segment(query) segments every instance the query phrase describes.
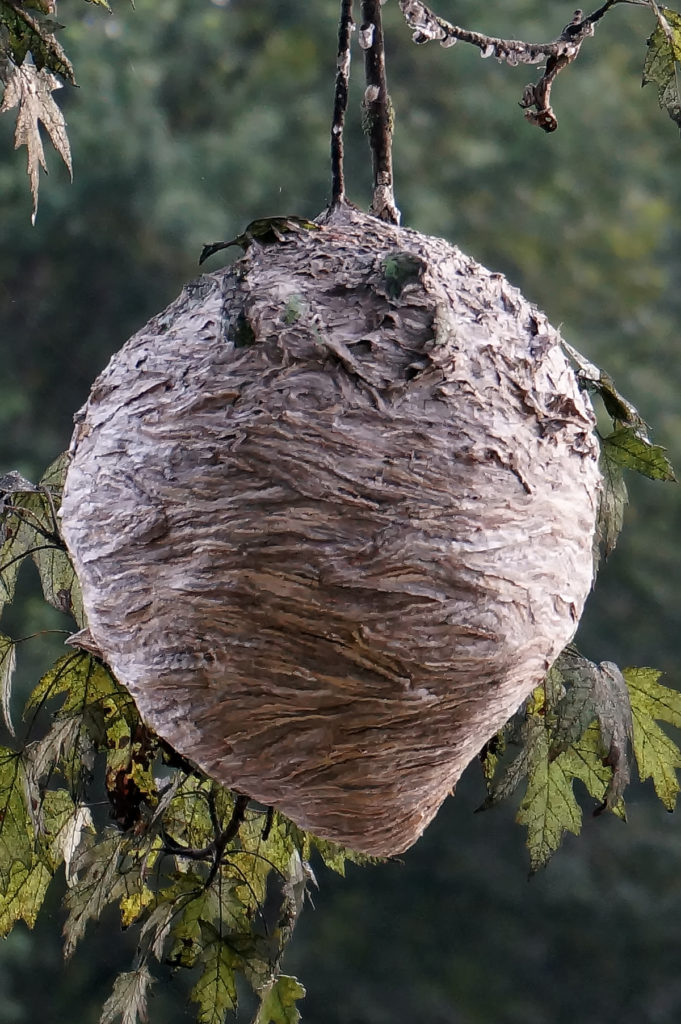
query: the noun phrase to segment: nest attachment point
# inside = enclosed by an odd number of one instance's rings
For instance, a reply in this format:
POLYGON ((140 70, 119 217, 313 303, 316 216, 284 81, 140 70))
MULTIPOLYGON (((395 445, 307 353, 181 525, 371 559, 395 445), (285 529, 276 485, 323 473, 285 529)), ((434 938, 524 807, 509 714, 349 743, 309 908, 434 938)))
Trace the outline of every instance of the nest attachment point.
POLYGON ((152 728, 213 778, 283 812, 305 829, 373 855, 398 854, 417 839, 472 758, 529 695, 575 630, 592 578, 591 552, 599 484, 593 414, 561 349, 559 335, 517 290, 446 243, 345 208, 328 218, 320 231, 295 232, 276 245, 253 244, 234 266, 197 279, 119 351, 96 382, 77 424, 63 503, 63 529, 82 587, 90 634, 152 728))

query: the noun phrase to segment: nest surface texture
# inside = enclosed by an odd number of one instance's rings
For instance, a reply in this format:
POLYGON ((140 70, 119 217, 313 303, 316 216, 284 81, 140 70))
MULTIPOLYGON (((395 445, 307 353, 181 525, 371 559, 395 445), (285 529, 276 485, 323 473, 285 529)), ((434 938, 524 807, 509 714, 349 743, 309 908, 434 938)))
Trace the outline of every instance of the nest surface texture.
POLYGON ((559 335, 516 289, 445 242, 345 209, 315 231, 305 231, 275 245, 253 245, 233 267, 202 277, 125 344, 98 379, 77 421, 63 504, 63 529, 82 587, 91 636, 154 730, 218 781, 284 812, 305 829, 374 855, 398 854, 417 839, 472 758, 533 690, 575 630, 592 578, 591 551, 599 487, 593 413, 560 347, 559 335))

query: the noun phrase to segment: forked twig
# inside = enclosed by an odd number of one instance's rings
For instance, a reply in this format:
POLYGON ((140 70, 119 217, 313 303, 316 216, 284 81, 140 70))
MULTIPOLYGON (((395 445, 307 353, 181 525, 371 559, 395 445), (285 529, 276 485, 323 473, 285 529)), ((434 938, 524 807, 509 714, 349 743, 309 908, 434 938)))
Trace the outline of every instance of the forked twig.
POLYGON ((620 3, 629 3, 650 6, 649 0, 608 0, 592 14, 585 17, 580 9, 575 12, 573 18, 554 41, 547 43, 530 43, 519 40, 507 40, 468 30, 452 24, 435 14, 420 0, 399 0, 401 10, 408 24, 413 30, 413 40, 419 44, 437 40, 445 47, 454 45, 459 40, 479 47, 483 58, 493 57, 514 67, 520 64, 538 64, 546 59, 546 69, 537 83, 526 85, 520 104, 524 109, 527 120, 548 132, 553 132, 559 124, 550 104, 551 88, 558 74, 578 57, 583 41, 594 34, 595 25, 611 8, 620 3))

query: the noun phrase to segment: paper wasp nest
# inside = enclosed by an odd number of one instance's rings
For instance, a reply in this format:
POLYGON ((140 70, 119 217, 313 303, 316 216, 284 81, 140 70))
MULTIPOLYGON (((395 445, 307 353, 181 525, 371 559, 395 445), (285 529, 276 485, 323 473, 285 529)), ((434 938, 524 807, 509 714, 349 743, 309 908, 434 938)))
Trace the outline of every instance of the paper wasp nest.
POLYGON ((599 484, 593 414, 547 320, 498 274, 491 273, 445 242, 346 210, 317 231, 303 231, 278 244, 254 246, 233 267, 202 277, 127 343, 97 380, 76 428, 63 506, 63 528, 82 586, 91 634, 151 728, 217 780, 283 812, 305 829, 375 855, 398 854, 416 841, 471 759, 526 698, 574 632, 593 576, 591 552, 599 484))

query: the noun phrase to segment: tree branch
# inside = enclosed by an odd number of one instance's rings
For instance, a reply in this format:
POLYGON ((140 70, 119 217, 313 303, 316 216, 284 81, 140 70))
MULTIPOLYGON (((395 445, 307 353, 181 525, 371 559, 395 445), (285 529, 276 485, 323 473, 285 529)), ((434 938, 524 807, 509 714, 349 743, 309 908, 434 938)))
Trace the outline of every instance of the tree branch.
MULTIPOLYGON (((472 31, 453 25, 432 12, 421 0, 399 0, 401 10, 408 24, 413 30, 413 40, 419 44, 435 41, 448 48, 460 40, 479 47, 483 58, 493 57, 514 67, 520 64, 537 64, 546 59, 546 70, 537 83, 526 85, 520 104, 524 109, 527 120, 548 132, 554 131, 559 124, 550 104, 551 89, 557 75, 578 57, 583 41, 594 34, 595 24, 617 3, 638 3, 639 0, 608 0, 591 15, 584 17, 581 10, 575 11, 572 21, 564 28, 557 39, 548 43, 529 43, 519 40, 507 40, 472 31)), ((644 5, 649 6, 648 0, 641 0, 644 5)))
POLYGON ((348 101, 348 92, 351 58, 351 36, 354 28, 353 13, 353 0, 342 0, 338 40, 338 51, 331 139, 332 190, 331 203, 332 209, 346 202, 344 172, 344 146, 343 133, 348 101))
POLYGON ((364 124, 372 154, 373 180, 373 196, 370 211, 379 218, 390 223, 399 224, 400 214, 395 204, 393 185, 392 149, 393 111, 387 88, 384 44, 380 6, 380 0, 361 0, 362 24, 360 31, 360 44, 365 51, 365 70, 366 86, 363 103, 364 111, 364 124))

